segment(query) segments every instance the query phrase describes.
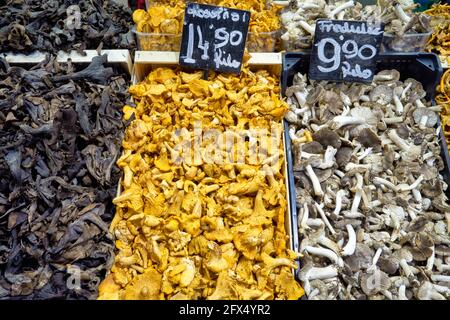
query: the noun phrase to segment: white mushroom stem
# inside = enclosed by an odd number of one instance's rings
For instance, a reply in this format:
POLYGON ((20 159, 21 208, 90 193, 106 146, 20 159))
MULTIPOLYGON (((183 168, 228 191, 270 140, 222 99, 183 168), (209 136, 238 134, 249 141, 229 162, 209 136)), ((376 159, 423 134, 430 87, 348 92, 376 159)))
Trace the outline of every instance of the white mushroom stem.
POLYGON ((408 152, 410 148, 410 145, 405 142, 401 137, 399 137, 395 129, 388 131, 388 136, 394 143, 394 144, 402 150, 406 152, 408 152))
POLYGON ((393 300, 393 296, 391 292, 387 290, 382 290, 381 293, 389 300, 393 300))
POLYGON ((315 26, 313 26, 309 25, 306 21, 300 20, 298 23, 303 29, 312 35, 316 34, 315 33, 315 26))
POLYGON ((356 194, 355 192, 354 200, 351 207, 350 214, 351 215, 357 215, 359 206, 361 201, 362 196, 363 178, 361 174, 357 172, 356 177, 357 181, 355 189, 356 189, 356 194))
POLYGON ((327 227, 330 231, 331 234, 335 234, 335 230, 334 229, 330 223, 324 212, 321 207, 317 202, 314 202, 314 206, 315 206, 319 214, 327 227))
POLYGON ((425 161, 433 157, 434 155, 434 153, 432 152, 427 152, 429 153, 425 153, 422 158, 423 158, 424 162, 425 161))
POLYGON ((401 259, 400 262, 399 261, 401 267, 405 273, 406 276, 408 277, 412 275, 413 275, 413 273, 410 267, 405 259, 401 259))
POLYGON ((354 169, 363 169, 367 170, 371 169, 372 165, 370 164, 362 164, 348 163, 345 167, 345 171, 350 171, 354 169))
POLYGON ((401 5, 399 4, 398 3, 395 7, 394 11, 397 17, 405 23, 408 24, 411 19, 404 11, 401 5))
POLYGON ((420 99, 417 99, 416 98, 415 103, 418 108, 427 108, 426 105, 424 105, 420 99))
POLYGON ((426 270, 431 271, 432 271, 434 265, 435 259, 435 248, 433 245, 432 250, 432 254, 427 260, 426 270))
POLYGON ((419 127, 421 130, 425 130, 426 128, 426 124, 428 120, 429 117, 427 115, 423 115, 420 120, 419 125, 419 127))
POLYGON ((350 125, 358 125, 366 123, 366 122, 364 119, 356 117, 350 116, 335 116, 332 121, 333 123, 331 127, 334 127, 334 129, 338 129, 345 126, 350 125))
POLYGON ((335 253, 331 250, 323 248, 313 247, 308 245, 305 249, 308 253, 313 255, 325 257, 329 259, 340 267, 343 267, 343 260, 335 253))
POLYGON ((403 117, 392 117, 388 118, 384 118, 383 120, 387 125, 391 124, 402 123, 404 121, 403 117))
POLYGON ((402 186, 398 188, 400 192, 409 191, 410 191, 417 188, 420 184, 423 181, 424 177, 423 175, 420 175, 414 183, 413 183, 409 186, 402 186))
POLYGON ((450 275, 431 275, 431 280, 433 280, 435 282, 450 282, 450 275))
POLYGON ((303 206, 302 211, 302 215, 300 223, 300 232, 302 232, 307 229, 309 229, 308 224, 307 226, 307 222, 309 215, 309 211, 308 207, 306 203, 304 203, 303 206))
POLYGON ((433 284, 434 289, 438 292, 440 293, 444 293, 445 294, 450 295, 450 288, 448 287, 435 284, 433 284))
POLYGON ((344 256, 348 256, 352 255, 355 251, 356 247, 356 234, 351 224, 347 224, 346 227, 348 234, 349 239, 348 240, 347 244, 343 247, 342 254, 344 256))
POLYGON ((403 114, 404 108, 404 107, 401 101, 397 95, 393 95, 395 96, 393 98, 396 109, 396 114, 399 115, 403 114))
POLYGON ((342 190, 337 191, 336 194, 335 207, 334 214, 338 217, 342 208, 342 200, 345 195, 345 191, 341 189, 342 190))
POLYGON ((410 89, 412 85, 412 82, 410 82, 404 89, 402 92, 401 97, 402 100, 406 100, 406 95, 407 93, 410 89))
POLYGON ((411 218, 411 220, 415 220, 417 217, 417 216, 413 210, 409 209, 407 211, 409 215, 411 218))
POLYGON ((417 202, 421 204, 422 202, 422 197, 421 192, 417 189, 413 189, 412 192, 414 198, 416 202, 417 202))
POLYGON ((336 243, 330 239, 323 235, 317 240, 317 243, 332 250, 333 251, 337 254, 341 253, 340 252, 340 248, 342 248, 336 243))
POLYGON ((307 165, 306 168, 306 172, 312 183, 313 184, 314 194, 319 197, 323 197, 324 195, 320 182, 317 177, 311 165, 307 165))
POLYGON ((379 177, 374 177, 373 180, 374 185, 378 186, 383 185, 392 190, 396 192, 397 192, 397 188, 394 184, 387 180, 379 177))
POLYGON ((406 295, 406 287, 403 283, 402 285, 400 285, 398 293, 398 299, 401 300, 408 300, 407 296, 406 295))
POLYGON ((325 267, 321 267, 323 268, 316 267, 312 267, 307 274, 307 279, 310 280, 315 280, 317 279, 322 280, 330 278, 335 277, 338 275, 337 268, 334 266, 329 266, 325 267))
POLYGON ((353 0, 349 0, 351 1, 346 2, 332 10, 329 14, 329 18, 332 19, 333 19, 335 15, 342 11, 347 9, 353 7, 355 4, 353 0))
POLYGON ((301 115, 308 111, 310 109, 307 107, 303 107, 305 108, 296 108, 293 110, 292 111, 297 115, 301 115))
POLYGON ((334 172, 338 177, 343 178, 345 175, 345 173, 339 170, 335 170, 335 172, 334 172))
POLYGON ((312 9, 318 9, 321 7, 317 4, 308 2, 306 3, 301 3, 297 6, 299 6, 299 10, 297 12, 301 9, 305 10, 312 9))
POLYGON ((360 153, 362 154, 358 156, 358 161, 360 161, 364 159, 366 157, 372 153, 373 148, 370 147, 366 149, 365 148, 364 152, 360 153))
MULTIPOLYGON (((295 96, 301 108, 304 108, 306 105, 306 99, 308 92, 306 91, 303 92, 297 91, 295 93, 294 91, 294 96, 295 96)), ((306 112, 308 110, 307 108, 306 112)))
POLYGON ((367 269, 368 272, 373 271, 376 269, 376 265, 380 257, 382 252, 382 248, 378 248, 372 260, 372 263, 367 269))
POLYGON ((335 163, 335 156, 337 152, 337 149, 332 147, 333 146, 328 146, 326 150, 324 155, 324 159, 322 163, 318 166, 321 169, 327 169, 332 167, 335 163))

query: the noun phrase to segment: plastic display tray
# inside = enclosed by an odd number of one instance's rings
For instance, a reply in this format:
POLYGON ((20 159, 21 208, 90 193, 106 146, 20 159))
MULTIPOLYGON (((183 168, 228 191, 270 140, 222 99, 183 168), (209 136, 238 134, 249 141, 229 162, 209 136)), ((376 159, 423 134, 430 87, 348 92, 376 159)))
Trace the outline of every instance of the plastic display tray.
MULTIPOLYGON (((379 55, 376 67, 376 72, 386 69, 395 69, 399 71, 401 75, 401 81, 409 78, 413 78, 422 83, 424 88, 427 93, 426 99, 434 102, 435 91, 441 77, 443 71, 438 56, 431 53, 389 53, 379 55)), ((286 146, 286 153, 288 176, 288 191, 290 194, 290 211, 292 215, 291 220, 293 249, 298 252, 300 241, 298 230, 298 214, 296 202, 297 197, 293 170, 292 151, 292 146, 290 137, 288 131, 288 123, 284 121, 285 130, 284 131, 286 146)), ((286 88, 292 85, 294 75, 299 72, 304 74, 308 73, 310 58, 310 54, 306 53, 297 52, 283 54, 283 66, 281 82, 283 95, 284 97, 286 88)), ((447 183, 450 183, 450 158, 448 152, 447 144, 441 126, 439 137, 441 148, 441 155, 443 159, 445 168, 441 173, 447 183)), ((450 186, 446 193, 450 198, 450 186)), ((299 260, 297 270, 300 270, 301 264, 299 260)), ((298 279, 298 271, 296 274, 298 279)))

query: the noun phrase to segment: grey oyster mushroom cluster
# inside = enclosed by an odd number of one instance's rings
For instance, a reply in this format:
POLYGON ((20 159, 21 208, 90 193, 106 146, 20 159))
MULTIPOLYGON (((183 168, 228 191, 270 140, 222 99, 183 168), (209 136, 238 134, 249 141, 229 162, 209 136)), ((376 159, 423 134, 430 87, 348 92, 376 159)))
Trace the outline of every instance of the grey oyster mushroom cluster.
POLYGON ((439 173, 444 167, 440 152, 437 130, 439 108, 425 100, 426 93, 420 82, 411 78, 401 81, 397 70, 385 70, 378 73, 371 84, 348 83, 308 82, 306 76, 299 73, 294 76, 293 85, 285 91, 290 109, 286 116, 292 145, 300 244, 299 248, 302 264, 299 275, 309 299, 450 299, 450 211, 444 191, 448 188, 439 173))
POLYGON ((311 48, 315 30, 315 24, 318 19, 349 20, 376 22, 381 22, 385 23, 385 38, 386 46, 393 50, 400 49, 404 51, 411 51, 417 46, 422 45, 422 40, 426 42, 427 38, 417 37, 404 37, 404 35, 413 34, 421 34, 431 32, 430 19, 426 14, 412 12, 415 7, 414 2, 409 0, 397 1, 382 0, 376 5, 371 5, 363 6, 359 2, 352 0, 329 1, 321 0, 317 1, 313 0, 291 0, 289 4, 281 14, 281 21, 283 28, 283 33, 281 37, 283 44, 285 50, 306 50, 311 48))

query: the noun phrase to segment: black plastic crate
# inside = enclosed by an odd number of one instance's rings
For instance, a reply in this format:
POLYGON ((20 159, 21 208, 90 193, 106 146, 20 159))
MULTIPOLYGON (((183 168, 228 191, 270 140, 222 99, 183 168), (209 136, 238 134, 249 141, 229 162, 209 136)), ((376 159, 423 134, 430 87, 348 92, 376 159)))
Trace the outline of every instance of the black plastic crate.
MULTIPOLYGON (((395 69, 399 71, 402 79, 413 78, 422 83, 424 88, 427 93, 426 99, 430 100, 434 103, 435 91, 443 72, 438 56, 431 53, 394 53, 379 55, 377 61, 376 72, 386 69, 395 69)), ((296 194, 293 170, 292 153, 292 146, 290 137, 288 131, 288 123, 284 120, 284 130, 288 177, 288 190, 291 200, 289 205, 292 217, 291 230, 293 246, 293 250, 298 251, 300 243, 298 232, 298 216, 296 202, 296 194)), ((283 55, 283 66, 281 82, 283 96, 284 96, 286 88, 292 85, 294 75, 299 72, 304 74, 308 73, 310 58, 310 53, 287 53, 283 55)), ((447 183, 450 183, 450 158, 448 152, 447 144, 441 127, 439 136, 441 147, 441 155, 444 161, 445 168, 441 173, 447 183)), ((446 194, 450 199, 450 190, 446 190, 446 194)), ((301 264, 299 260, 298 265, 300 270, 301 264)))

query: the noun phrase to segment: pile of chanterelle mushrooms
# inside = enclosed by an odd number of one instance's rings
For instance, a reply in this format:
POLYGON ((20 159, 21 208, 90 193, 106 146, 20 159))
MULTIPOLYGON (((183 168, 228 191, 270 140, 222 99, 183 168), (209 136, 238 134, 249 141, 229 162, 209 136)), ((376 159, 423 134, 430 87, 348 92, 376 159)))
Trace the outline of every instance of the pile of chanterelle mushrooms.
POLYGON ((413 51, 416 47, 425 45, 427 38, 417 37, 402 37, 406 34, 423 34, 431 31, 430 22, 430 18, 426 15, 422 13, 413 13, 415 6, 413 0, 380 0, 377 5, 368 5, 363 7, 362 4, 354 0, 341 0, 337 1, 315 0, 290 0, 289 4, 281 14, 281 19, 283 30, 282 39, 285 50, 297 50, 308 49, 311 47, 315 31, 315 24, 318 19, 349 20, 357 20, 373 22, 383 22, 385 25, 386 45, 389 50, 413 51))
POLYGON ((398 70, 384 70, 376 75, 372 84, 351 84, 308 81, 304 75, 297 74, 291 87, 286 92, 290 109, 285 117, 290 124, 289 134, 293 145, 294 173, 296 184, 298 219, 302 265, 299 275, 309 299, 448 299, 450 295, 450 243, 449 230, 450 210, 443 191, 448 187, 438 172, 443 169, 437 131, 438 109, 425 100, 426 93, 419 82, 411 78, 401 82, 398 70))

